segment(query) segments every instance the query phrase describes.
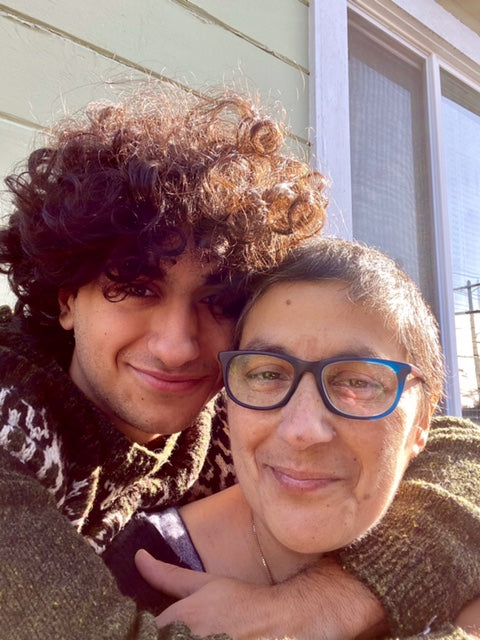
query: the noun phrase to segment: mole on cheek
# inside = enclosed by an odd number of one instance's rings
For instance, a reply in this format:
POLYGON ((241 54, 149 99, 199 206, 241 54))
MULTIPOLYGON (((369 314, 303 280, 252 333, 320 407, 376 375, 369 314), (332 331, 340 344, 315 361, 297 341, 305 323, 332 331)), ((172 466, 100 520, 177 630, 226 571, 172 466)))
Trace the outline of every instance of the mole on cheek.
POLYGON ((285 303, 287 306, 290 306, 292 303, 290 299, 287 299, 285 303))

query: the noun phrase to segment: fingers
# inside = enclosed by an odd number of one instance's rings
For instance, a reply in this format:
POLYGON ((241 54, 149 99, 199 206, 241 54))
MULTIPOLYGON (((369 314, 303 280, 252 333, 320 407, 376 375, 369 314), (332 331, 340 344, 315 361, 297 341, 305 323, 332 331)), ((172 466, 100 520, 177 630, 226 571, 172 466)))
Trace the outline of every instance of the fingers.
POLYGON ((462 610, 456 620, 456 624, 469 633, 469 637, 474 638, 480 638, 480 596, 466 605, 462 610))
POLYGON ((196 615, 189 611, 189 606, 188 597, 170 606, 162 612, 156 618, 156 623, 159 628, 163 627, 180 620, 184 622, 197 634, 205 635, 211 631, 210 628, 206 633, 201 627, 198 622, 196 615))
POLYGON ((182 568, 157 560, 146 551, 142 549, 135 554, 135 563, 138 570, 144 579, 153 587, 167 594, 180 599, 188 596, 195 592, 203 586, 217 577, 209 574, 182 568))

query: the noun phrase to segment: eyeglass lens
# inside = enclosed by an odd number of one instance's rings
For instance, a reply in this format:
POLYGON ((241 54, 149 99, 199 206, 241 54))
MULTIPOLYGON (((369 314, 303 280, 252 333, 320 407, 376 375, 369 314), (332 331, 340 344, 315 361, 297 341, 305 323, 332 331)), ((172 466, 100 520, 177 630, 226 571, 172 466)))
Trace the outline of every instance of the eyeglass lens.
MULTIPOLYGON (((388 410, 396 400, 398 385, 397 373, 386 364, 352 360, 328 363, 321 370, 321 379, 316 381, 323 389, 325 395, 333 407, 343 413, 353 417, 362 417, 379 415, 388 410)), ((293 364, 280 356, 260 354, 239 354, 231 360, 228 372, 228 384, 235 399, 254 408, 269 408, 279 404, 288 396, 292 388, 297 382, 293 364)))

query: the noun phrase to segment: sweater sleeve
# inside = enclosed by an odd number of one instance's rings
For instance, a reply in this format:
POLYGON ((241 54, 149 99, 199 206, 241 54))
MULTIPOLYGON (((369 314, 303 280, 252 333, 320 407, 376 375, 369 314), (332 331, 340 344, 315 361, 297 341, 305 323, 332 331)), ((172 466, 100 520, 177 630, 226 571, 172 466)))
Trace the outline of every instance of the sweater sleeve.
POLYGON ((345 570, 349 571, 370 588, 385 608, 391 632, 396 638, 422 633, 427 627, 434 631, 455 618, 462 606, 480 592, 480 428, 467 420, 443 417, 433 419, 427 448, 409 467, 394 502, 380 524, 359 542, 336 553, 337 559, 345 570))
POLYGON ((395 638, 387 638, 383 640, 419 640, 420 637, 423 640, 472 640, 472 636, 462 629, 458 627, 454 627, 451 625, 447 625, 436 631, 423 633, 421 635, 407 636, 409 637, 401 636, 395 636, 395 638))
MULTIPOLYGON (((173 626, 158 631, 153 615, 138 610, 134 602, 122 596, 106 566, 58 510, 52 497, 38 481, 26 472, 24 466, 0 448, 0 604, 1 636, 18 640, 44 640, 51 638, 67 640, 192 640, 196 638, 184 627, 173 626)), ((227 636, 211 636, 219 639, 227 636)))

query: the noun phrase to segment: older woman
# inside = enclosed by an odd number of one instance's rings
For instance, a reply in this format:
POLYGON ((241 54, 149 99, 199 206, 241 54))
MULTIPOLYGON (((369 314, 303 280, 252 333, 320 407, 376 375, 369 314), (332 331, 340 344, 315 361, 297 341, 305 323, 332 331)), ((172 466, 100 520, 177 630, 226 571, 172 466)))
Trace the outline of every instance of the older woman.
MULTIPOLYGON (((425 447, 431 418, 442 392, 444 371, 436 321, 414 283, 390 259, 372 248, 328 237, 300 249, 280 269, 260 281, 238 324, 234 350, 220 353, 227 395, 231 445, 239 483, 226 491, 178 509, 148 517, 156 532, 153 546, 157 557, 218 575, 233 577, 260 584, 276 584, 328 554, 357 540, 378 523, 387 510, 410 461, 425 447)), ((452 627, 443 637, 467 637, 452 627)), ((447 623, 439 617, 437 626, 447 623)))

